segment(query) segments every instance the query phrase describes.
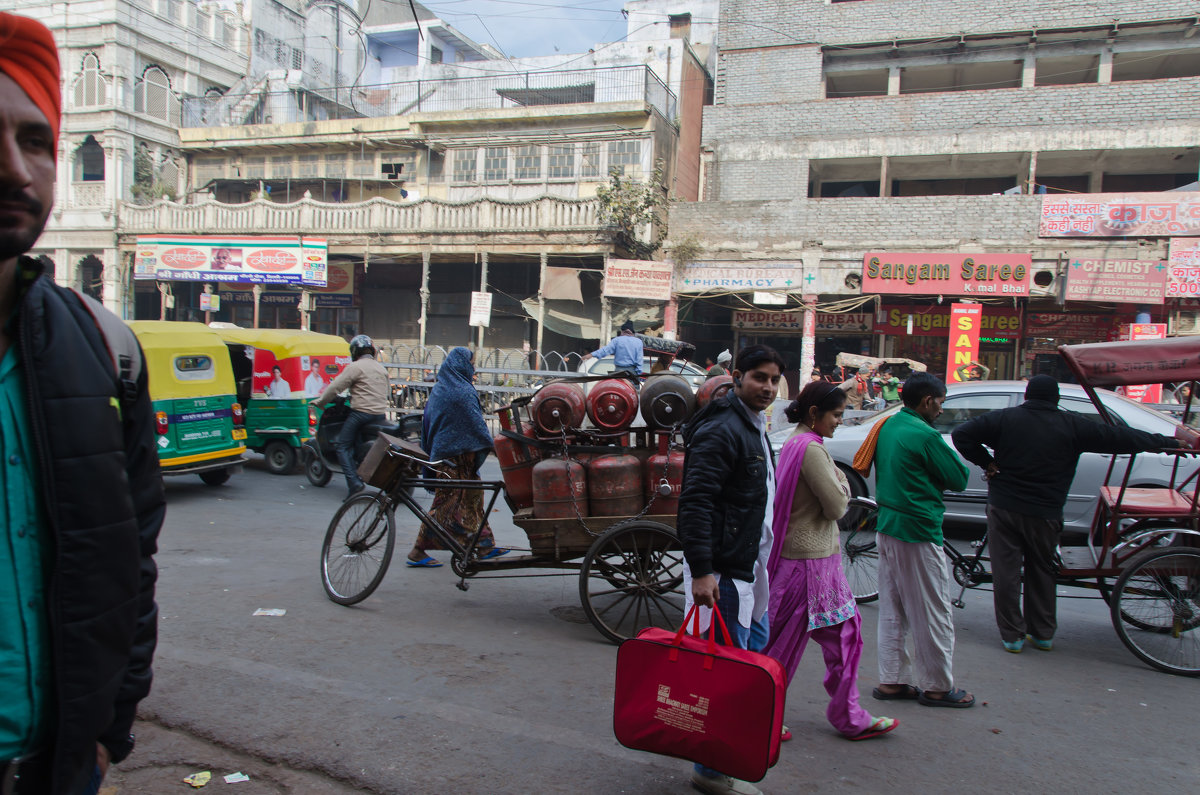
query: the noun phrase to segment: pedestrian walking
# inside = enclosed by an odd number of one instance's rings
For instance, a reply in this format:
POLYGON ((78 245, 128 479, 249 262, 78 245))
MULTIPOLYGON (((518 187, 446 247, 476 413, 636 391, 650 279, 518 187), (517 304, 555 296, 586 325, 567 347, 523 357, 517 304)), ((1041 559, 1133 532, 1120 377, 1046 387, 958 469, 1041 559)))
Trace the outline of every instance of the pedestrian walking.
POLYGON ((857 679, 862 647, 861 618, 840 560, 838 520, 846 513, 851 493, 846 477, 834 464, 821 439, 831 437, 841 421, 847 399, 844 392, 834 384, 821 382, 808 384, 786 410, 787 420, 798 424, 780 453, 772 522, 774 540, 767 568, 770 587, 769 614, 773 626, 765 652, 779 660, 786 670, 790 684, 809 639, 821 645, 826 667, 824 686, 831 700, 825 715, 834 728, 850 740, 862 740, 888 733, 899 724, 894 718, 870 716, 860 705, 857 679))
POLYGON ((1015 654, 1021 652, 1027 639, 1040 650, 1051 651, 1056 630, 1056 551, 1063 526, 1063 510, 1081 453, 1127 454, 1179 446, 1173 438, 1129 428, 1098 423, 1079 414, 1059 409, 1059 383, 1049 375, 1036 375, 1028 382, 1021 406, 985 413, 959 426, 952 434, 953 443, 965 459, 982 468, 988 484, 988 539, 994 584, 994 612, 1004 649, 1015 654), (1024 613, 1020 607, 1024 580, 1024 613))
POLYGON ((967 468, 931 424, 940 415, 946 392, 945 384, 930 374, 917 371, 906 380, 903 391, 904 407, 885 422, 878 435, 875 459, 878 512, 877 524, 879 607, 877 640, 880 684, 872 694, 882 700, 913 698, 928 706, 973 707, 974 696, 954 686, 952 671, 954 632, 950 598, 950 571, 942 548, 943 490, 960 491, 967 485, 967 468), (911 629, 914 654, 909 654, 906 641, 911 629))
MULTIPOLYGON (((712 621, 711 608, 718 608, 738 647, 761 652, 769 636, 767 559, 772 546, 771 511, 775 484, 773 451, 766 435, 764 411, 775 399, 784 363, 776 350, 757 344, 739 352, 733 373, 734 387, 705 406, 685 428, 686 454, 676 530, 686 558, 683 569, 686 608, 699 604, 701 627, 706 630, 712 621)), ((756 795, 758 787, 697 764, 690 779, 696 789, 715 795, 756 795)))
POLYGON ((643 343, 635 334, 633 321, 627 319, 620 328, 620 333, 606 345, 581 357, 585 361, 592 358, 600 358, 611 355, 614 357, 614 377, 626 376, 632 379, 636 385, 642 372, 644 353, 643 343))
POLYGON ((0 462, 0 525, 6 530, 0 549, 0 789, 7 795, 90 795, 97 792, 110 764, 122 761, 133 750, 132 726, 138 704, 150 691, 157 618, 154 554, 165 511, 144 356, 129 328, 95 301, 56 284, 40 263, 26 255, 43 231, 54 201, 61 95, 58 53, 51 32, 38 21, 0 12, 0 462))
POLYGON ((355 454, 360 430, 364 425, 385 423, 390 385, 387 369, 375 359, 375 349, 370 336, 359 334, 350 341, 351 364, 347 365, 311 404, 320 408, 340 393, 349 389, 351 410, 334 442, 334 446, 346 480, 348 492, 347 498, 362 490, 365 485, 358 475, 355 454))
POLYGON ((875 379, 875 385, 884 403, 885 407, 895 405, 900 402, 900 380, 886 368, 880 370, 875 379))

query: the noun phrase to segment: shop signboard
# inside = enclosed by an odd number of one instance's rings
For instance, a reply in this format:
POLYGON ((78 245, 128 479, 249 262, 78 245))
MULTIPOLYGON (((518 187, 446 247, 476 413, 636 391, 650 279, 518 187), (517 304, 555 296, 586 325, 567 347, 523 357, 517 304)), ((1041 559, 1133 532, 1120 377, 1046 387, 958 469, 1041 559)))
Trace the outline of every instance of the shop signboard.
MULTIPOLYGON (((803 332, 803 309, 787 312, 745 311, 734 311, 733 328, 745 330, 765 330, 798 333, 803 332)), ((815 333, 847 333, 870 334, 873 330, 873 321, 870 313, 829 313, 817 312, 815 323, 815 333)))
POLYGON ((1045 338, 1057 340, 1061 342, 1102 342, 1114 339, 1114 328, 1115 317, 1110 314, 1082 314, 1059 312, 1036 312, 1027 314, 1025 325, 1025 336, 1032 338, 1045 338))
MULTIPOLYGON (((891 305, 884 304, 876 314, 873 333, 900 336, 946 336, 951 326, 950 305, 911 306, 891 305), (912 319, 911 331, 909 327, 910 315, 912 319)), ((983 307, 980 336, 982 341, 995 342, 1015 341, 1020 336, 1022 321, 1021 313, 1018 309, 988 305, 983 307)))
POLYGON ((220 283, 253 283, 273 285, 323 286, 327 284, 327 243, 324 239, 296 236, 159 235, 137 237, 134 267, 135 279, 170 281, 196 281, 220 283))
POLYGON ((648 300, 667 301, 671 300, 672 280, 674 268, 673 263, 636 260, 608 259, 605 267, 604 296, 648 300))
MULTIPOLYGON (((222 301, 232 304, 253 304, 255 300, 252 285, 224 283, 218 286, 219 293, 222 301)), ((270 292, 264 291, 260 297, 260 306, 277 306, 295 309, 299 307, 300 291, 286 291, 270 292)))
POLYGON ((492 293, 475 291, 471 295, 471 299, 468 326, 485 327, 490 326, 492 306, 492 293))
POLYGON ((805 276, 801 263, 772 262, 773 267, 752 267, 733 264, 720 266, 691 264, 685 268, 676 285, 676 291, 681 293, 779 291, 786 292, 803 292, 805 283, 815 281, 816 277, 812 273, 805 276))
POLYGON ((1200 237, 1195 238, 1171 238, 1169 246, 1168 262, 1170 271, 1166 288, 1166 297, 1193 297, 1200 296, 1200 237))
POLYGON ((341 307, 351 307, 356 305, 356 301, 353 263, 337 262, 330 262, 327 268, 327 284, 323 287, 313 288, 315 306, 320 308, 341 307))
MULTIPOLYGON (((1138 340, 1161 339, 1165 338, 1167 333, 1167 325, 1151 323, 1135 323, 1122 325, 1120 331, 1120 340, 1138 340)), ((1162 399, 1162 383, 1145 385, 1131 385, 1117 388, 1118 393, 1123 394, 1129 399, 1145 403, 1159 404, 1162 399)))
POLYGON ((1094 301, 1148 304, 1164 304, 1168 267, 1166 261, 1158 260, 1071 258, 1067 270, 1065 301, 1094 301))
POLYGON ((865 294, 905 294, 963 296, 1029 296, 1032 259, 1030 254, 905 253, 869 252, 864 256, 861 291, 865 294))
POLYGON ((1039 237, 1145 237, 1200 236, 1200 192, 1177 192, 1107 193, 1044 196, 1042 200, 1039 237))
POLYGON ((947 360, 947 370, 945 380, 947 384, 959 383, 963 381, 958 372, 958 368, 978 361, 983 306, 979 304, 959 303, 952 306, 950 316, 950 331, 948 337, 949 346, 947 360))

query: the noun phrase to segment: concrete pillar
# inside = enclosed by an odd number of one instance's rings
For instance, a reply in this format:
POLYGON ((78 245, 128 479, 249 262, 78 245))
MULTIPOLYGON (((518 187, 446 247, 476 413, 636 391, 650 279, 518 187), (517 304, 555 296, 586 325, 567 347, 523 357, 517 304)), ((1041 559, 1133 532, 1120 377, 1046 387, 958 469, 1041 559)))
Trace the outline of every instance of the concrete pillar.
POLYGON ((1097 79, 1097 83, 1102 84, 1112 83, 1113 53, 1111 46, 1106 46, 1100 51, 1097 79))
POLYGON ((262 285, 255 283, 252 290, 254 300, 253 317, 253 328, 260 328, 260 316, 261 300, 264 290, 262 285))
MULTIPOLYGON (((488 292, 488 281, 489 253, 485 251, 481 253, 481 265, 480 292, 488 292)), ((478 335, 477 350, 481 351, 484 347, 486 327, 478 326, 478 335)))
POLYGON ((546 277, 546 273, 548 262, 548 254, 544 251, 539 254, 540 261, 540 265, 538 291, 538 325, 536 337, 536 353, 540 363, 543 352, 545 305, 544 285, 546 277))
POLYGON ((891 190, 889 174, 889 156, 882 156, 881 161, 879 183, 879 197, 887 197, 891 195, 891 190))
POLYGON ((53 256, 54 264, 54 268, 53 277, 56 283, 63 285, 70 285, 70 252, 66 249, 56 249, 53 256))
POLYGON ((889 96, 895 96, 900 94, 901 82, 901 69, 897 66, 893 66, 889 68, 888 81, 888 87, 887 92, 889 96))
POLYGON ((418 342, 423 356, 426 341, 429 301, 429 276, 431 253, 428 249, 422 252, 422 277, 420 294, 419 338, 418 342))
POLYGON ((803 295, 803 332, 799 384, 806 384, 815 364, 816 308, 817 295, 803 295))
POLYGON ((1022 66, 1022 73, 1021 88, 1032 88, 1036 86, 1036 57, 1035 50, 1032 45, 1025 53, 1022 66))
POLYGON ((1099 193, 1103 191, 1103 169, 1095 169, 1089 173, 1088 190, 1089 193, 1099 193))
POLYGON ((1028 194, 1032 194, 1036 192, 1037 167, 1038 161, 1038 151, 1032 151, 1029 156, 1029 161, 1026 188, 1023 192, 1028 194))
MULTIPOLYGON (((54 213, 56 218, 60 216, 62 211, 68 207, 71 200, 70 186, 72 178, 73 167, 72 156, 72 142, 64 135, 59 142, 58 171, 56 175, 56 197, 54 213)), ((67 261, 56 261, 56 269, 68 266, 67 261)))

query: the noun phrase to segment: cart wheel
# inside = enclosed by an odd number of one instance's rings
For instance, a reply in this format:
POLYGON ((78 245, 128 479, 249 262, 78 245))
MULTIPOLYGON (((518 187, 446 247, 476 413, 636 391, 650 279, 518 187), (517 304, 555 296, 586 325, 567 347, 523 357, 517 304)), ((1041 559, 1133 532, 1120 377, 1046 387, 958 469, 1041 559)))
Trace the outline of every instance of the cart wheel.
POLYGON ((222 485, 227 482, 230 477, 230 472, 228 468, 209 470, 199 473, 199 477, 206 485, 213 486, 217 486, 222 485))
POLYGON ((342 605, 353 605, 368 597, 378 586, 387 570, 395 547, 396 533, 393 516, 385 496, 378 494, 359 494, 346 501, 335 514, 326 533, 321 554, 321 572, 324 589, 331 600, 342 605))
POLYGON ((282 440, 273 440, 264 447, 264 455, 268 471, 273 474, 282 475, 290 474, 295 467, 297 458, 295 450, 292 446, 282 440))
POLYGON ((1200 675, 1200 587, 1200 549, 1186 548, 1147 549, 1135 557, 1117 579, 1112 596, 1111 607, 1112 622, 1121 640, 1134 655, 1149 665, 1165 672, 1193 676, 1200 675))
POLYGON ((676 535, 670 527, 654 522, 638 522, 610 527, 593 543, 582 563, 579 583, 581 604, 589 620, 608 639, 618 642, 635 635, 640 629, 650 626, 671 629, 679 628, 684 618, 683 555, 676 535))
POLYGON ((305 472, 306 476, 312 485, 319 487, 323 487, 327 485, 331 479, 332 475, 332 470, 326 464, 320 456, 310 453, 307 461, 305 465, 305 472))
POLYGON ((869 603, 878 599, 878 551, 876 543, 876 532, 877 508, 852 503, 847 513, 839 522, 840 546, 842 554, 842 565, 852 592, 857 603, 869 603))

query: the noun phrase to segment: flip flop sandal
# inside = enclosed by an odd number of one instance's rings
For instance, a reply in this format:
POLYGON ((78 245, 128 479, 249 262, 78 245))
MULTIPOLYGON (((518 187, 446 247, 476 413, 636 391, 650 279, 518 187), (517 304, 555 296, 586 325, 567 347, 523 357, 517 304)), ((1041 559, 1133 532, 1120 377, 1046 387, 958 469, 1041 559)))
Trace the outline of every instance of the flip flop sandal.
POLYGON ((887 733, 898 727, 898 720, 886 717, 882 717, 876 719, 867 729, 857 735, 846 738, 852 741, 858 741, 873 738, 887 733))
POLYGON ((443 566, 444 564, 429 556, 427 556, 420 561, 416 561, 409 559, 406 560, 406 565, 415 568, 434 568, 443 566))
POLYGON ((975 699, 968 694, 965 690, 959 689, 952 689, 940 698, 933 698, 928 696, 923 692, 918 699, 919 703, 925 706, 955 708, 968 708, 974 705, 975 699))
POLYGON ((781 732, 781 742, 791 741, 793 735, 787 726, 783 724, 781 732))
POLYGON ((918 688, 912 685, 905 685, 902 690, 895 692, 886 692, 877 687, 873 688, 872 695, 874 699, 881 700, 916 700, 920 699, 922 695, 922 691, 918 688))
POLYGON ((496 558, 508 554, 511 550, 504 548, 493 548, 487 553, 479 557, 479 560, 487 560, 496 558))

